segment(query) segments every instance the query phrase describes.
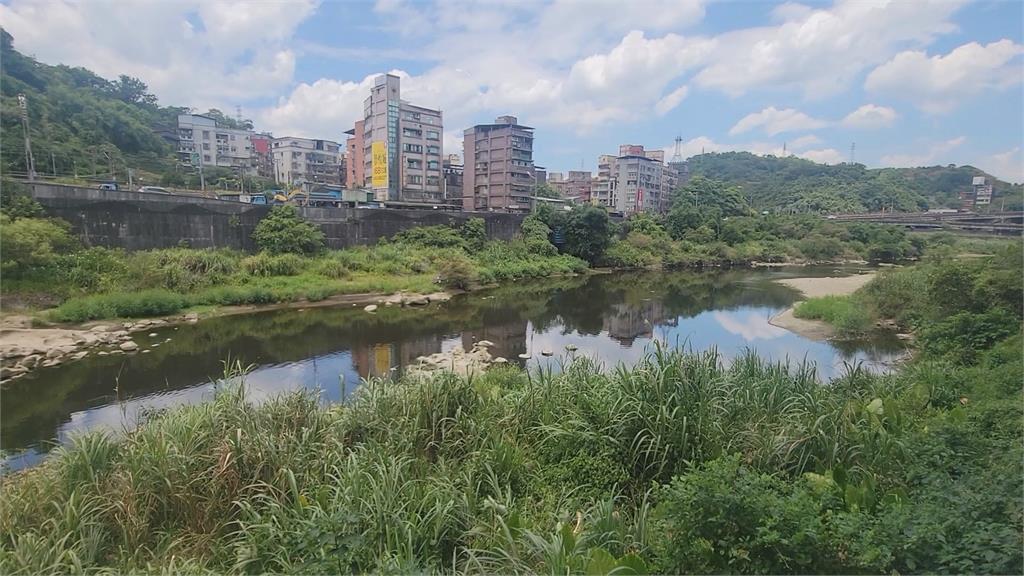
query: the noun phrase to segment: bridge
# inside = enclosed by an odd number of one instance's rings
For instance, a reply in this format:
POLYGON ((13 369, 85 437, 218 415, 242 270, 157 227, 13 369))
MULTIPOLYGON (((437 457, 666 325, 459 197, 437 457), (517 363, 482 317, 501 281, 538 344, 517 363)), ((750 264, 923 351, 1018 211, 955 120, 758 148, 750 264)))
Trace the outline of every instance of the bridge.
POLYGON ((928 231, 933 230, 943 230, 995 235, 1018 236, 1024 234, 1024 211, 1005 211, 988 213, 958 212, 954 213, 930 212, 908 213, 892 212, 880 213, 838 214, 827 218, 839 222, 867 222, 899 225, 914 230, 928 231))

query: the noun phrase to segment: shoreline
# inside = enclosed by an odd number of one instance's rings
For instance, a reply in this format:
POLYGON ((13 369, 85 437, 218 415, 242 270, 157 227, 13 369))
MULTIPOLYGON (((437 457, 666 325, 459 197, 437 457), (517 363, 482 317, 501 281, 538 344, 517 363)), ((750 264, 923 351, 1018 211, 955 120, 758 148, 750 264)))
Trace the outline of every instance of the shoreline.
MULTIPOLYGON (((774 281, 799 291, 805 299, 827 296, 847 296, 868 283, 876 274, 875 271, 862 274, 842 277, 796 278, 778 279, 774 281)), ((822 320, 811 320, 798 318, 793 315, 796 306, 805 300, 798 300, 784 310, 769 319, 769 324, 792 332, 809 339, 817 341, 826 341, 835 337, 836 331, 832 326, 822 320)))

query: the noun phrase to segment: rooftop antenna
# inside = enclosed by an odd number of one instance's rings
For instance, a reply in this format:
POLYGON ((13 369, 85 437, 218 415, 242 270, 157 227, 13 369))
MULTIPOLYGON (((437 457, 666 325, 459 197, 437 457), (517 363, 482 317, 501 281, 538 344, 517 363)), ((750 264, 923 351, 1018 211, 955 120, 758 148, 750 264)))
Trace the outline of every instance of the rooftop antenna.
POLYGON ((853 164, 855 163, 855 142, 852 142, 850 148, 850 163, 853 164))
POLYGON ((788 143, 784 142, 783 147, 783 155, 781 156, 786 157, 787 155, 787 144, 788 143))
POLYGON ((672 163, 682 162, 681 151, 681 146, 682 140, 681 135, 677 135, 675 139, 674 153, 672 159, 672 163))
POLYGON ((242 114, 241 107, 240 105, 236 105, 236 119, 239 124, 241 124, 242 120, 242 114))

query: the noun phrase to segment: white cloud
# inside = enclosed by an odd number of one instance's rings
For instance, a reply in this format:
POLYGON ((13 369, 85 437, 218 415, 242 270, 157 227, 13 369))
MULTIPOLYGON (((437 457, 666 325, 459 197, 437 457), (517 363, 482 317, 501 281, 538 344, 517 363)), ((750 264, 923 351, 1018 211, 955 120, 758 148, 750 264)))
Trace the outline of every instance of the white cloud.
POLYGON ((0 4, 0 24, 13 35, 16 48, 45 62, 85 67, 108 79, 127 74, 141 78, 163 103, 201 108, 216 106, 230 109, 233 104, 276 94, 292 81, 297 58, 287 43, 300 23, 315 11, 318 2, 311 0, 254 3, 239 0, 212 2, 189 0, 170 2, 91 2, 14 0, 8 4, 0 4))
POLYGON ((827 121, 813 118, 797 110, 791 108, 779 110, 774 107, 768 107, 756 113, 749 114, 736 123, 729 131, 730 135, 740 134, 758 128, 770 136, 785 132, 813 130, 828 125, 827 121))
POLYGON ((1003 180, 1013 183, 1024 183, 1024 152, 1020 146, 1016 146, 1006 151, 994 154, 981 159, 976 162, 977 167, 1003 180))
POLYGON ((684 85, 671 92, 660 99, 655 105, 655 111, 659 116, 663 116, 678 106, 681 101, 688 95, 688 87, 684 85))
MULTIPOLYGON (((741 143, 726 143, 718 142, 707 136, 700 136, 680 143, 680 152, 685 159, 703 153, 739 151, 744 151, 759 155, 770 155, 779 157, 791 155, 822 163, 836 164, 844 161, 842 154, 833 148, 810 149, 806 147, 821 144, 820 139, 813 135, 798 138, 784 147, 782 143, 756 141, 741 143)), ((667 157, 674 155, 675 145, 664 147, 667 157)))
POLYGON ((1024 71, 1017 57, 1024 53, 1024 46, 1004 39, 984 45, 973 42, 959 46, 948 54, 929 57, 922 51, 903 51, 871 72, 866 79, 865 88, 871 92, 896 95, 913 101, 923 110, 930 113, 941 113, 949 111, 965 98, 987 91, 1005 88, 1021 82, 1024 71))
POLYGON ((844 127, 860 129, 872 129, 886 127, 890 125, 897 119, 898 115, 894 109, 888 107, 871 104, 866 104, 849 113, 841 122, 844 127))
POLYGON ((917 167, 951 163, 946 155, 959 147, 966 141, 966 137, 962 136, 948 140, 929 144, 921 151, 915 153, 886 155, 881 158, 881 165, 895 167, 917 167))
POLYGON ((956 30, 949 18, 964 2, 960 0, 883 1, 839 0, 828 9, 812 10, 804 6, 782 5, 772 13, 781 23, 774 26, 756 27, 727 33, 717 37, 717 48, 706 66, 696 76, 696 84, 737 96, 758 88, 796 88, 809 97, 821 97, 841 92, 864 70, 886 60, 897 49, 927 45, 935 36, 956 30))
POLYGON ((373 85, 372 74, 358 82, 344 82, 322 78, 311 84, 303 83, 297 86, 289 96, 281 98, 276 105, 260 111, 255 120, 260 130, 268 130, 279 136, 316 137, 344 141, 343 132, 351 128, 355 121, 362 118, 362 104, 373 85))

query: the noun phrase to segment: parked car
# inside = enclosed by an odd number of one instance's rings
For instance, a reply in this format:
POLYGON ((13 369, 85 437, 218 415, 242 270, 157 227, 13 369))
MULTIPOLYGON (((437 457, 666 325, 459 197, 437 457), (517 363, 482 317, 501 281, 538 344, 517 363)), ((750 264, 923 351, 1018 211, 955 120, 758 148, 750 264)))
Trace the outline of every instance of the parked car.
POLYGON ((141 186, 138 191, 144 193, 167 194, 171 193, 166 189, 161 187, 151 186, 141 186))
POLYGON ((102 183, 97 186, 97 189, 104 190, 109 190, 118 191, 118 184, 114 182, 110 182, 108 183, 102 183))

